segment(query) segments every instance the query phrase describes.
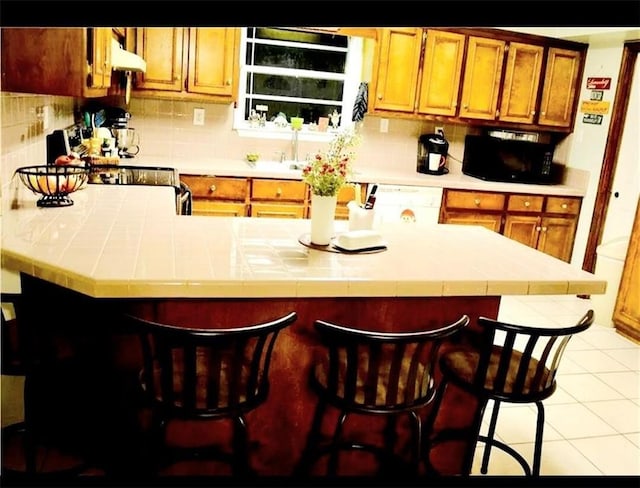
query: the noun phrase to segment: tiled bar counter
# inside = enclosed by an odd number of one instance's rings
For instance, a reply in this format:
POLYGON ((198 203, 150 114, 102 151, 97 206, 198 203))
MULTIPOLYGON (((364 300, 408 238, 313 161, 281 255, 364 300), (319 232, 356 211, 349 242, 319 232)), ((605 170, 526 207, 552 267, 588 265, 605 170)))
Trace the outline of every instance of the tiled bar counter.
MULTIPOLYGON (((260 475, 290 475, 303 446, 311 421, 316 398, 306 386, 311 360, 319 344, 311 324, 316 317, 359 328, 383 330, 411 330, 434 327, 467 313, 473 321, 480 315, 495 317, 503 294, 604 294, 606 283, 591 274, 480 227, 444 225, 389 224, 379 230, 387 243, 387 251, 369 254, 342 254, 312 249, 298 242, 309 230, 309 220, 176 216, 172 188, 92 185, 73 194, 74 206, 47 210, 35 206, 35 197, 20 187, 15 202, 13 192, 4 193, 2 213, 2 250, 3 290, 20 286, 28 301, 28 325, 33 336, 59 333, 83 349, 91 383, 76 392, 57 399, 85 412, 72 418, 78 443, 117 470, 136 469, 136 439, 127 402, 133 402, 132 388, 140 360, 134 337, 118 325, 118 315, 123 309, 153 320, 194 327, 225 327, 270 319, 295 309, 299 320, 278 337, 271 370, 272 384, 268 402, 247 416, 252 446, 252 465, 260 475), (119 448, 103 450, 115 442, 119 448), (108 387, 98 382, 108 377, 108 387)), ((475 404, 454 391, 443 407, 442 423, 450 419, 460 422, 471 415, 475 404)), ((436 455, 445 473, 456 473, 460 453, 453 450, 436 455)), ((186 442, 203 430, 184 425, 172 434, 186 442)), ((350 428, 373 431, 374 423, 354 421, 350 428)), ((355 474, 369 474, 371 465, 354 463, 355 474)), ((336 222, 336 232, 346 231, 346 222, 336 222)), ((399 426, 400 441, 405 430, 402 422, 399 426)))

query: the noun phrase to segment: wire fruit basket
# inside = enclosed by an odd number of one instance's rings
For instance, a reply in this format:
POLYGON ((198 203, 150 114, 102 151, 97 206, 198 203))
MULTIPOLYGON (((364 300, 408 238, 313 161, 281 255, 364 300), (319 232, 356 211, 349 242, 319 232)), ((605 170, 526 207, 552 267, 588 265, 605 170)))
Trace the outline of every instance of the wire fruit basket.
POLYGON ((16 172, 25 186, 32 191, 43 196, 37 202, 37 206, 42 207, 57 207, 73 205, 73 201, 68 195, 83 187, 87 183, 89 172, 88 168, 72 165, 57 166, 45 165, 39 165, 37 166, 29 166, 18 168, 16 172))

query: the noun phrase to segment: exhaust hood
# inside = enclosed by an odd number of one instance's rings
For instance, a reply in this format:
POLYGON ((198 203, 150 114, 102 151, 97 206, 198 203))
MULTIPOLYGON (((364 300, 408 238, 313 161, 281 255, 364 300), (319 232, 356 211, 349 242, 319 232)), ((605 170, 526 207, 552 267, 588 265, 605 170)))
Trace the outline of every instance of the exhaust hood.
POLYGON ((118 42, 114 39, 112 39, 112 43, 111 62, 113 70, 137 72, 146 72, 146 63, 143 58, 122 48, 118 42))

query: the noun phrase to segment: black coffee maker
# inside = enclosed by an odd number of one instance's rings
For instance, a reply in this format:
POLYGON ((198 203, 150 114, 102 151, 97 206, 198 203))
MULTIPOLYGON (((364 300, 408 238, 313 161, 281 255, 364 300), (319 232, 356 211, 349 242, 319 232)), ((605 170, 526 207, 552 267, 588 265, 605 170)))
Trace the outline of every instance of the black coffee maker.
POLYGON ((446 165, 449 144, 442 133, 420 135, 418 143, 417 170, 420 173, 435 175, 440 175, 448 173, 446 165))

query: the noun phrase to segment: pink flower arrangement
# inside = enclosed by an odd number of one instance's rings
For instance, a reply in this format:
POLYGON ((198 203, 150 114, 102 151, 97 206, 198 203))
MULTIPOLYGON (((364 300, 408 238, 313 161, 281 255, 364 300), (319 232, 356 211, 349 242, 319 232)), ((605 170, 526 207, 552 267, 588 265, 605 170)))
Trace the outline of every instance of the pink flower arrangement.
POLYGON ((350 177, 352 172, 351 164, 355 156, 353 147, 359 143, 359 136, 351 129, 347 129, 337 134, 331 143, 328 150, 325 152, 318 151, 302 170, 302 177, 305 182, 310 185, 312 192, 317 195, 324 196, 335 196, 350 177))

